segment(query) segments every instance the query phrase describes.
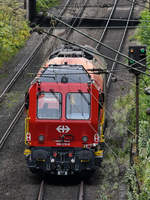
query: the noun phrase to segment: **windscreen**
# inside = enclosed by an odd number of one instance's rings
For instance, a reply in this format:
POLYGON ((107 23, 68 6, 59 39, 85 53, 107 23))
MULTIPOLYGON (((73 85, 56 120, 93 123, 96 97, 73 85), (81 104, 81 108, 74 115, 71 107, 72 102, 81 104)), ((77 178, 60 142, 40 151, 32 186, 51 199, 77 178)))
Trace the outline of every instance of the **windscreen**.
POLYGON ((69 119, 79 119, 86 120, 90 118, 90 94, 88 93, 69 93, 67 94, 66 109, 66 118, 69 119))
POLYGON ((40 119, 60 119, 61 117, 61 102, 62 102, 61 98, 61 94, 59 93, 43 93, 39 95, 38 96, 38 100, 37 113, 37 117, 40 119))

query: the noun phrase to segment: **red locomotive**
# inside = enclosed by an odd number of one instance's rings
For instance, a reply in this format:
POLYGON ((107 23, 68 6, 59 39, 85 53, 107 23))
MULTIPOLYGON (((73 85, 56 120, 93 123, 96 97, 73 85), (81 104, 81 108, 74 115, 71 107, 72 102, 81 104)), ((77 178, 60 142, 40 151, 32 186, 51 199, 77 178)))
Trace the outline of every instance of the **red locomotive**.
POLYGON ((88 70, 99 68, 103 69, 106 68, 105 62, 101 59, 88 51, 89 47, 88 46, 84 46, 87 50, 74 46, 68 45, 64 45, 53 53, 52 53, 45 66, 41 68, 37 76, 33 81, 26 95, 25 105, 27 112, 27 116, 25 120, 25 140, 26 148, 24 153, 30 170, 35 173, 41 172, 60 175, 69 175, 92 171, 99 165, 103 156, 103 151, 104 137, 103 133, 104 119, 104 93, 105 83, 103 75, 90 74, 88 70))

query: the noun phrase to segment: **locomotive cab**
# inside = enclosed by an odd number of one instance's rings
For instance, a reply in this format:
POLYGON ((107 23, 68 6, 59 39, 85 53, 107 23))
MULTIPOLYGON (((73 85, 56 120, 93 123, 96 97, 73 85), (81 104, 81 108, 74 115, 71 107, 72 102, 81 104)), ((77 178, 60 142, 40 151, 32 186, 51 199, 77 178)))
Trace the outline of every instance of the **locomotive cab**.
MULTIPOLYGON (((26 96, 26 102, 27 116, 25 122, 25 142, 27 146, 24 153, 25 154, 28 166, 32 172, 47 172, 51 174, 66 175, 80 173, 94 170, 101 160, 103 156, 103 150, 102 148, 104 140, 103 141, 102 122, 104 117, 103 92, 103 81, 101 77, 94 80, 84 67, 85 65, 73 64, 71 59, 67 62, 57 64, 54 57, 53 64, 51 63, 40 71, 38 75, 31 85, 26 96)), ((87 59, 85 59, 85 63, 87 64, 87 59)), ((60 61, 61 58, 57 59, 60 61)))

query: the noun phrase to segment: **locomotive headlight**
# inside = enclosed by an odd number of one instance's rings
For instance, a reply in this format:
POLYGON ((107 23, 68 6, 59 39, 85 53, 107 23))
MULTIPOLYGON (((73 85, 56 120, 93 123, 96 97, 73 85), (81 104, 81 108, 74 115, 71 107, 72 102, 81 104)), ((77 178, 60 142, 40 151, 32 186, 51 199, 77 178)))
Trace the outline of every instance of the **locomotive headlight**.
POLYGON ((41 143, 45 142, 44 141, 44 135, 41 134, 38 138, 38 141, 41 143))
POLYGON ((83 136, 82 139, 82 140, 85 144, 88 140, 88 137, 87 136, 83 136))
POLYGON ((75 159, 73 157, 71 160, 71 163, 75 163, 75 159))
POLYGON ((50 161, 52 162, 50 163, 52 163, 56 162, 55 161, 54 157, 53 159, 52 157, 50 161))

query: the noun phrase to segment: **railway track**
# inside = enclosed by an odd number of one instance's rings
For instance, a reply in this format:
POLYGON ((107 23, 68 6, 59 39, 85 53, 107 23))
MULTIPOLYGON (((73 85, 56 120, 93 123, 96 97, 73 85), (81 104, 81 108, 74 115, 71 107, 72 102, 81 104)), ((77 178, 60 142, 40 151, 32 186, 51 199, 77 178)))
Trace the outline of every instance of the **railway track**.
MULTIPOLYGON (((99 42, 102 42, 103 40, 109 25, 114 12, 115 12, 115 9, 117 5, 118 1, 119 0, 115 0, 115 2, 114 3, 111 11, 107 21, 103 31, 100 37, 99 42)), ((99 44, 97 44, 96 47, 97 50, 99 48, 99 44)))
POLYGON ((0 140, 0 151, 2 149, 6 141, 12 130, 20 118, 24 110, 24 104, 22 104, 22 106, 20 108, 12 121, 5 132, 0 140))
MULTIPOLYGON (((82 19, 78 22, 78 24, 77 21, 79 17, 80 19, 83 13, 86 8, 87 4, 88 4, 89 0, 85 0, 83 3, 83 6, 81 7, 76 15, 77 16, 73 16, 73 21, 71 22, 71 26, 74 27, 74 26, 77 22, 77 27, 78 25, 79 27, 82 19)), ((67 33, 65 38, 66 38, 68 41, 73 31, 71 28, 67 28, 66 30, 66 34, 67 33)))
MULTIPOLYGON (((40 184, 40 186, 37 197, 37 200, 47 200, 51 200, 51 197, 48 198, 48 199, 44 196, 46 196, 45 194, 48 189, 50 189, 48 188, 53 186, 47 186, 46 188, 46 183, 44 179, 43 179, 40 184)), ((73 199, 80 200, 85 200, 85 191, 84 186, 85 188, 84 181, 81 181, 77 188, 77 193, 76 191, 77 195, 76 196, 78 197, 73 199)), ((61 193, 61 188, 60 191, 61 193)), ((63 189, 62 190, 64 193, 63 189)), ((72 200, 71 198, 70 200, 72 200)))

